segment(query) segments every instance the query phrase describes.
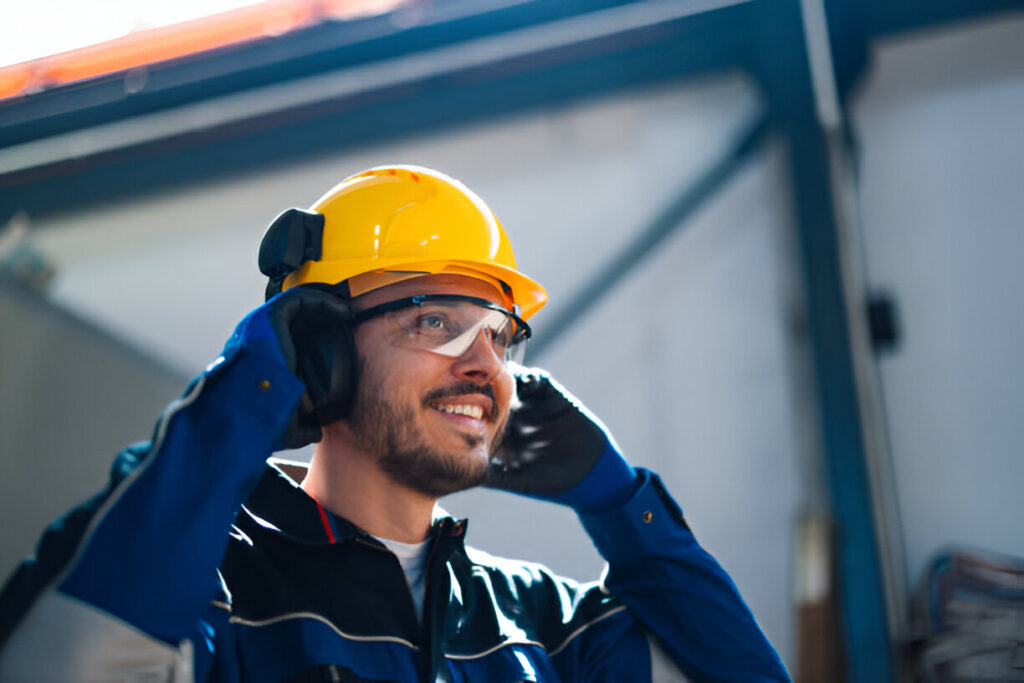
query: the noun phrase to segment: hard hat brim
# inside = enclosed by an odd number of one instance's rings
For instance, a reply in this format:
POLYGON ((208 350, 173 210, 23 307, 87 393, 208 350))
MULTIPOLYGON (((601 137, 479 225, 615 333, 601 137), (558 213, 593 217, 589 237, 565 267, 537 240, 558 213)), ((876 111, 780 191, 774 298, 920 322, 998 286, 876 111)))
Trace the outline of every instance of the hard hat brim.
POLYGON ((437 261, 411 261, 404 259, 392 259, 368 258, 364 259, 351 259, 344 262, 308 261, 284 280, 282 289, 313 282, 337 284, 355 276, 371 272, 403 271, 421 273, 425 275, 442 273, 451 266, 456 266, 461 271, 477 271, 500 281, 508 287, 513 301, 521 310, 521 316, 525 321, 545 305, 548 299, 547 291, 536 281, 516 270, 499 264, 457 260, 437 261))

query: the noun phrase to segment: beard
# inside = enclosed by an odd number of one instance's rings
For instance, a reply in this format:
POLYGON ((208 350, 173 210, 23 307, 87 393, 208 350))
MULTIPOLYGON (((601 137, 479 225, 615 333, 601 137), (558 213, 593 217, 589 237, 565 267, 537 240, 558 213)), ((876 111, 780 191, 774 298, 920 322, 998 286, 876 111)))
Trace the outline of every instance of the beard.
POLYGON ((396 483, 434 498, 471 488, 480 484, 486 473, 489 459, 501 441, 506 421, 501 422, 488 449, 487 458, 480 458, 467 451, 481 445, 485 439, 480 435, 460 434, 466 445, 466 451, 448 452, 432 446, 416 423, 416 410, 420 407, 429 409, 428 402, 444 396, 480 393, 494 400, 490 385, 481 386, 471 382, 461 382, 449 387, 429 392, 421 401, 421 407, 388 399, 383 390, 385 383, 367 375, 365 362, 361 362, 357 395, 348 421, 359 448, 377 455, 377 466, 396 483))

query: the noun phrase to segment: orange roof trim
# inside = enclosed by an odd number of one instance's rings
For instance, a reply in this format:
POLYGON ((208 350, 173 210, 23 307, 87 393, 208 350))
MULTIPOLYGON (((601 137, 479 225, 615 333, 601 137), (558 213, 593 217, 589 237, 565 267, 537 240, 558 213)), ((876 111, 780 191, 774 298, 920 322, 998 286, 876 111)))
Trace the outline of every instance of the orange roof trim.
POLYGON ((90 46, 6 67, 0 69, 0 99, 26 95, 56 86, 132 69, 218 48, 283 34, 330 20, 348 19, 385 13, 410 0, 270 0, 265 2, 167 26, 134 32, 119 38, 90 46))

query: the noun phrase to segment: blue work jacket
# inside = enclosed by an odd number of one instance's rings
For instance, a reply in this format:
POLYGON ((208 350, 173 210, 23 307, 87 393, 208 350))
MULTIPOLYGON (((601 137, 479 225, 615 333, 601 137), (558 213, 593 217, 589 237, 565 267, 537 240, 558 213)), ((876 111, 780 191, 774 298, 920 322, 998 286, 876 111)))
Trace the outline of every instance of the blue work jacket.
POLYGON ((284 367, 243 350, 210 366, 159 419, 152 441, 124 450, 115 461, 107 489, 51 526, 30 559, 11 577, 0 596, 0 680, 52 680, 307 681, 645 681, 669 665, 692 680, 766 681, 790 678, 724 569, 695 540, 680 511, 655 474, 642 470, 643 486, 625 506, 579 517, 609 566, 601 582, 581 584, 556 576, 540 565, 495 558, 465 546, 467 522, 443 516, 432 526, 423 616, 417 618, 400 563, 384 546, 342 518, 326 517, 290 477, 265 462, 304 388, 284 367))

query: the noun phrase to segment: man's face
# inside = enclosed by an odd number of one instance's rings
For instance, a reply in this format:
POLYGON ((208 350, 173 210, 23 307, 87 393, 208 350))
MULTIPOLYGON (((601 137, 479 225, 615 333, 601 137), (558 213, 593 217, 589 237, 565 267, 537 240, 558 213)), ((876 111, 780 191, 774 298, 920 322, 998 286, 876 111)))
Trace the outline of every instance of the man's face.
MULTIPOLYGON (((460 357, 450 357, 396 343, 394 328, 384 318, 372 318, 355 328, 355 342, 361 365, 357 395, 351 415, 346 420, 358 448, 377 457, 378 466, 397 482, 434 498, 477 485, 482 480, 491 454, 502 437, 514 390, 514 380, 501 356, 482 333, 460 357)), ((431 275, 408 280, 367 293, 354 301, 358 310, 410 296, 426 294, 458 294, 482 298, 501 304, 501 294, 484 281, 457 275, 431 275)))

